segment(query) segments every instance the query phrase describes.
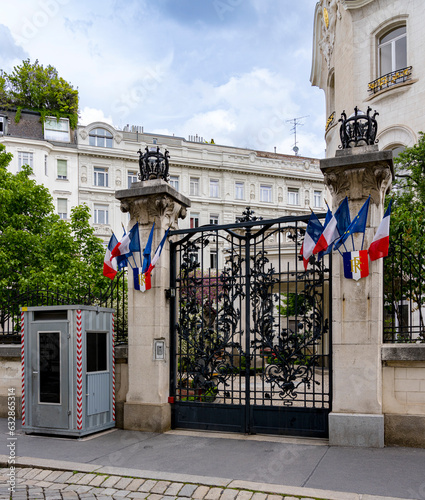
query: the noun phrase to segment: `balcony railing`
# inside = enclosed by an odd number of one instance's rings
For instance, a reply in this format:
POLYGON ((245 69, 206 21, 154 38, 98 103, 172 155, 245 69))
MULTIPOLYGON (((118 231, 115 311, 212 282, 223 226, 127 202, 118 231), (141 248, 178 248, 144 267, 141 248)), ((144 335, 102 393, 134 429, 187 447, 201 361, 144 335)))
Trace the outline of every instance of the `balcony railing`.
POLYGON ((373 81, 368 84, 368 90, 370 94, 375 94, 380 91, 390 87, 397 84, 402 83, 410 79, 412 72, 412 66, 400 69, 384 75, 373 81))

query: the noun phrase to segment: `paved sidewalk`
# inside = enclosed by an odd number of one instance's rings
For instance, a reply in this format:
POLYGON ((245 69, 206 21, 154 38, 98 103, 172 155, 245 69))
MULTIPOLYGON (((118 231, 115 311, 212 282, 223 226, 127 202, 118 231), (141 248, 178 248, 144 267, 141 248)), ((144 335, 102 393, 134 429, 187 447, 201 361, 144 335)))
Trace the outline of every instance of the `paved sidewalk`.
MULTIPOLYGON (((0 419, 0 467, 6 467, 11 453, 16 454, 16 466, 24 469, 18 473, 16 480, 18 490, 13 498, 46 498, 61 491, 63 498, 76 496, 75 488, 86 487, 78 493, 82 499, 86 493, 89 499, 104 494, 103 487, 119 490, 113 494, 118 498, 129 498, 137 493, 151 500, 178 498, 194 498, 198 500, 232 500, 238 495, 238 500, 266 500, 270 494, 269 500, 280 500, 285 497, 341 500, 350 499, 395 498, 425 500, 425 449, 401 448, 377 449, 330 447, 327 440, 276 436, 245 435, 175 430, 162 434, 127 431, 115 429, 78 439, 72 438, 25 434, 16 421, 16 433, 11 437, 8 432, 7 419, 0 419), (135 491, 129 489, 124 484, 129 478, 143 480, 135 491), (186 484, 202 486, 195 497, 182 488, 186 484), (174 488, 160 492, 145 489, 149 486, 160 488, 165 482, 174 488), (83 474, 92 474, 97 478, 88 484, 82 484, 83 474), (65 482, 58 479, 63 472, 72 473, 65 482), (127 479, 111 484, 110 476, 127 479), (81 474, 74 483, 69 482, 77 473, 81 474), (12 439, 15 449, 9 448, 12 439), (28 469, 39 469, 33 473, 28 469)), ((8 471, 3 469, 0 484, 3 488, 0 498, 8 498, 4 478, 8 471)))
POLYGON ((391 497, 383 497, 283 486, 262 484, 243 481, 229 481, 217 479, 182 477, 177 481, 170 475, 165 474, 160 478, 145 477, 143 472, 140 476, 137 471, 127 470, 125 476, 119 468, 111 468, 108 474, 103 466, 97 470, 84 464, 63 464, 61 469, 42 468, 44 460, 39 460, 40 467, 16 467, 11 476, 11 468, 0 469, 0 499, 22 500, 27 499, 68 500, 111 499, 183 500, 294 500, 299 499, 310 500, 315 499, 338 500, 389 500, 391 497), (94 469, 89 473, 86 469, 94 469))

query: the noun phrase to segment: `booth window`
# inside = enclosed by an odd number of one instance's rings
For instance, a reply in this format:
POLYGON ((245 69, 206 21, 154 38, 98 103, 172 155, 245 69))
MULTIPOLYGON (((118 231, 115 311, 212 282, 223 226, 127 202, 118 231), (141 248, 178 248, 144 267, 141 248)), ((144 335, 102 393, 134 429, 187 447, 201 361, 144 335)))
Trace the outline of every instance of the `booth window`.
POLYGON ((39 399, 40 403, 55 403, 60 404, 60 332, 39 332, 39 399))
POLYGON ((107 332, 87 332, 86 341, 86 360, 87 372, 92 372, 107 371, 107 332))

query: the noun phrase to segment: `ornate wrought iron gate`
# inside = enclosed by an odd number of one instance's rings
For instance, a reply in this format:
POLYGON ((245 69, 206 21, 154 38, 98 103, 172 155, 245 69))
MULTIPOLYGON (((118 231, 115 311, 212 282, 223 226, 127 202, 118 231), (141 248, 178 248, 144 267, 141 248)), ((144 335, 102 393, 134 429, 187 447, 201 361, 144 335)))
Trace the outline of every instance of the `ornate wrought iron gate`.
POLYGON ((171 232, 171 392, 173 427, 218 430, 251 433, 268 433, 327 437, 328 433, 328 415, 331 403, 330 308, 331 285, 328 256, 309 266, 306 272, 298 257, 308 217, 287 217, 271 221, 253 220, 248 209, 242 222, 224 226, 207 226, 171 232))

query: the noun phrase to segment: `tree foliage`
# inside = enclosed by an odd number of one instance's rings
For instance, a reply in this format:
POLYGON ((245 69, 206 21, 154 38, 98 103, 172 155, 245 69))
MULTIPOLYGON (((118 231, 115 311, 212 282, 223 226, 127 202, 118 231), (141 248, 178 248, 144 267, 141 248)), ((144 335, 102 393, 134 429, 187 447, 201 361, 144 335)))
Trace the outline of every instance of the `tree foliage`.
POLYGON ((4 146, 0 143, 0 263, 0 289, 15 285, 24 286, 54 287, 64 291, 90 286, 92 290, 100 292, 106 289, 110 282, 102 273, 104 251, 101 240, 94 235, 94 229, 89 225, 90 211, 86 204, 72 208, 70 222, 62 220, 55 214, 51 196, 48 190, 30 178, 32 171, 29 166, 23 166, 17 174, 10 173, 7 169, 12 157, 11 153, 6 153, 4 146))
POLYGON ((407 148, 396 158, 395 167, 395 180, 393 186, 393 191, 386 201, 393 197, 390 230, 390 241, 392 249, 390 257, 384 260, 384 273, 386 296, 386 302, 398 318, 398 323, 402 326, 402 318, 400 306, 402 300, 411 300, 419 312, 421 326, 424 324, 420 305, 423 303, 425 291, 423 280, 425 276, 425 181, 425 135, 420 132, 418 144, 407 148))
POLYGON ((0 106, 6 108, 14 107, 18 109, 17 117, 19 121, 19 109, 30 109, 40 112, 44 121, 45 116, 67 117, 70 121, 71 127, 75 129, 78 119, 78 90, 74 89, 67 81, 60 77, 56 68, 50 65, 44 67, 37 60, 32 64, 28 58, 19 66, 15 66, 10 74, 4 73, 0 76, 0 106))

